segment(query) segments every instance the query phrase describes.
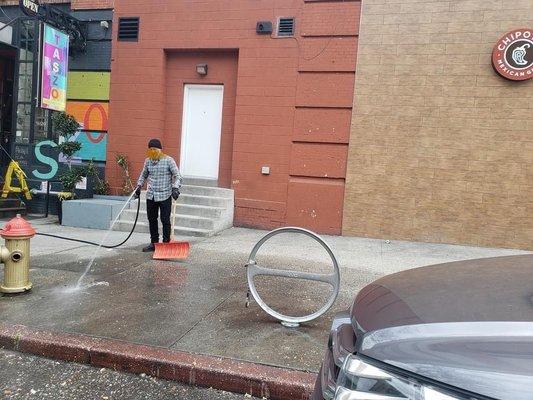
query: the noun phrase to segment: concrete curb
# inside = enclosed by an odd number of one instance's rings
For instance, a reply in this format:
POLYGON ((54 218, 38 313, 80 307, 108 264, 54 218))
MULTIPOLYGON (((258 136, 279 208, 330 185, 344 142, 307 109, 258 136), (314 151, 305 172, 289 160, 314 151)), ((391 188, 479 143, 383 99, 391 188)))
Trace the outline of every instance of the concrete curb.
POLYGON ((110 339, 100 338, 77 334, 37 330, 25 326, 0 323, 0 347, 7 349, 54 359, 87 364, 97 367, 103 367, 138 374, 144 373, 151 376, 197 386, 211 387, 216 389, 279 400, 300 400, 309 399, 316 378, 316 374, 219 357, 182 352, 158 347, 147 346, 110 339))

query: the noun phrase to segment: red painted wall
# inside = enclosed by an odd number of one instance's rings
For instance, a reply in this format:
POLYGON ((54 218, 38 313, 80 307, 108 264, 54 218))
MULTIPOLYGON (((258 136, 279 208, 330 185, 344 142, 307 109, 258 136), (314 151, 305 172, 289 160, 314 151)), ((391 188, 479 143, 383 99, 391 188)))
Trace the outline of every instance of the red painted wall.
POLYGON ((236 91, 237 81, 237 65, 238 51, 227 50, 229 51, 205 51, 201 52, 179 51, 169 51, 166 55, 166 100, 165 127, 163 138, 167 151, 179 160, 183 105, 184 84, 223 84, 224 88, 220 159, 219 176, 219 187, 231 187, 231 175, 234 125, 236 91), (196 66, 200 63, 208 63, 208 75, 203 77, 196 74, 196 66))
MULTIPOLYGON (((291 224, 307 227, 323 233, 341 234, 345 173, 354 82, 360 3, 356 1, 266 0, 207 0, 202 2, 179 0, 160 1, 155 4, 141 0, 116 0, 114 18, 140 16, 140 42, 118 42, 114 33, 111 85, 109 159, 118 151, 128 155, 135 176, 140 172, 148 138, 160 134, 170 154, 179 160, 183 83, 221 83, 225 85, 220 176, 219 185, 235 189, 235 225, 270 228, 291 224), (278 38, 255 34, 256 21, 269 20, 276 26, 277 17, 296 17, 296 35, 292 38, 278 38), (193 66, 201 62, 208 62, 209 72, 206 78, 197 76, 193 66), (261 166, 270 166, 270 175, 261 175, 261 166)), ((107 174, 114 187, 121 187, 120 173, 114 163, 108 163, 107 174)))

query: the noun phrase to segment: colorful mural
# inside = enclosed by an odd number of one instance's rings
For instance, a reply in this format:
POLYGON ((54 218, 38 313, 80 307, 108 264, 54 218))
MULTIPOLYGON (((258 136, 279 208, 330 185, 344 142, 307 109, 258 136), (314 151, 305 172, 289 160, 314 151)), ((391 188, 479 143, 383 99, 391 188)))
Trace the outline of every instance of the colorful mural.
POLYGON ((69 100, 82 100, 105 101, 109 101, 110 79, 110 72, 75 71, 71 71, 68 75, 68 91, 67 96, 69 100))
MULTIPOLYGON (((71 161, 74 164, 80 165, 87 161, 93 161, 105 164, 108 139, 109 85, 109 72, 74 71, 69 73, 69 82, 67 96, 66 112, 74 117, 80 125, 81 129, 70 139, 82 143, 81 150, 75 153, 71 161)), ((66 166, 66 160, 63 155, 59 153, 56 142, 50 140, 45 140, 33 145, 18 146, 17 151, 32 155, 31 165, 25 165, 30 169, 32 177, 38 180, 54 180, 66 166)), ((102 164, 97 168, 103 168, 102 164)), ((18 158, 24 159, 22 155, 18 158)))
POLYGON ((90 160, 97 161, 106 161, 107 139, 107 133, 103 132, 80 132, 76 135, 75 140, 82 144, 81 150, 74 154, 74 157, 86 161, 90 160))
POLYGON ((108 131, 108 116, 109 104, 105 102, 75 101, 69 101, 67 104, 66 112, 75 117, 82 127, 82 130, 99 131, 108 131))
POLYGON ((69 74, 69 80, 68 99, 66 112, 75 117, 81 127, 80 132, 72 139, 82 143, 82 149, 74 155, 74 162, 79 162, 91 160, 102 162, 106 162, 106 156, 108 136, 109 100, 110 72, 80 71, 71 71, 69 74))

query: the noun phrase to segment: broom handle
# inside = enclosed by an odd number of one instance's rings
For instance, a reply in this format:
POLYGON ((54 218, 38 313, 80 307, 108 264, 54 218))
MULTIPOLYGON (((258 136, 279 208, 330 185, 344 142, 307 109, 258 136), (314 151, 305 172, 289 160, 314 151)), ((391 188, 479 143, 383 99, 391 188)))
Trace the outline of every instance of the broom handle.
POLYGON ((175 223, 176 207, 177 203, 173 198, 172 201, 172 214, 171 231, 171 235, 170 239, 172 243, 174 240, 174 233, 175 223))

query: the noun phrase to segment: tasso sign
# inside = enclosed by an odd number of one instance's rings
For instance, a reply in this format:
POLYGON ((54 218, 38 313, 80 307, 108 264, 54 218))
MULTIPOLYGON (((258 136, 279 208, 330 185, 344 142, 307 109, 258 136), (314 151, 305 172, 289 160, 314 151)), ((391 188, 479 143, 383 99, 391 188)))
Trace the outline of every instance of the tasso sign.
POLYGON ((56 29, 49 25, 45 24, 43 31, 42 64, 41 95, 41 107, 57 111, 64 111, 66 106, 67 79, 68 67, 69 35, 56 29))
POLYGON ((493 51, 492 58, 493 66, 500 75, 507 79, 515 81, 523 81, 533 78, 533 29, 523 28, 525 29, 517 29, 509 32, 500 39, 496 44, 493 51))

